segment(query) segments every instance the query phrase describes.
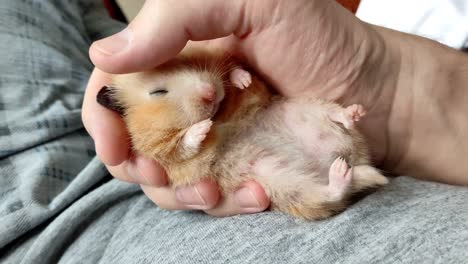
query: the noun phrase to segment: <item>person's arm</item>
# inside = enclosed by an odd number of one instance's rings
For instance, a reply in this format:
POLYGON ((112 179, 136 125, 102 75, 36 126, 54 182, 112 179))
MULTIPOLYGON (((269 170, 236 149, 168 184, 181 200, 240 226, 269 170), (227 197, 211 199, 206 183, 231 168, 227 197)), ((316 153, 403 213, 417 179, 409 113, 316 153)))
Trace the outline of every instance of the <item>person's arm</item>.
POLYGON ((384 167, 396 173, 409 175, 423 179, 453 184, 468 185, 468 163, 466 159, 468 152, 468 80, 468 55, 464 53, 424 38, 412 36, 378 27, 378 31, 393 51, 400 54, 400 71, 388 124, 389 138, 388 136, 389 147, 384 167))
POLYGON ((374 25, 366 24, 369 30, 368 38, 362 45, 369 45, 359 73, 349 84, 348 89, 352 91, 359 91, 346 96, 333 98, 345 104, 360 102, 367 106, 369 113, 361 128, 369 141, 373 152, 374 162, 387 171, 396 174, 413 176, 421 179, 468 186, 468 163, 464 161, 468 151, 468 90, 468 54, 451 48, 429 39, 392 30, 374 25))

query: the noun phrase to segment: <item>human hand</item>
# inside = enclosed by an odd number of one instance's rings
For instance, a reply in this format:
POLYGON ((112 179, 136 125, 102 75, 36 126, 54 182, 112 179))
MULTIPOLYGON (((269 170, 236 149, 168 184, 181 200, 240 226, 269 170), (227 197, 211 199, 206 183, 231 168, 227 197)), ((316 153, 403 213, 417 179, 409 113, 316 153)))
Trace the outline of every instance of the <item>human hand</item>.
POLYGON ((307 0, 293 1, 211 1, 187 0, 178 2, 162 1, 146 1, 145 5, 133 22, 121 33, 96 43, 90 49, 91 58, 98 67, 106 72, 121 73, 149 69, 175 56, 189 40, 198 40, 217 39, 208 43, 227 49, 242 59, 285 96, 314 96, 337 101, 344 104, 359 103, 369 110, 369 114, 361 126, 371 142, 373 154, 377 163, 398 155, 387 152, 387 131, 376 131, 374 127, 386 127, 387 115, 392 103, 391 96, 393 89, 382 89, 392 86, 398 72, 391 69, 398 67, 398 55, 389 57, 381 36, 370 26, 360 21, 334 1, 311 1, 307 0), (177 21, 172 20, 173 14, 177 14, 177 21), (385 73, 387 78, 381 78, 385 73))
MULTIPOLYGON (((208 45, 221 46, 231 51, 251 66, 285 96, 315 96, 337 101, 344 104, 359 103, 369 110, 361 128, 369 140, 376 163, 391 163, 400 159, 404 145, 401 140, 395 139, 405 127, 404 123, 389 123, 396 115, 391 112, 394 102, 394 95, 401 69, 400 50, 390 47, 384 37, 391 35, 384 30, 361 22, 333 1, 303 0, 299 1, 253 1, 187 0, 178 2, 162 1, 148 1, 134 21, 121 33, 93 44, 89 54, 97 67, 107 72, 120 73, 149 69, 175 56, 190 39, 195 41, 213 39, 208 45), (177 20, 172 19, 177 13, 177 20)), ((129 145, 125 128, 119 117, 96 104, 95 95, 105 82, 106 74, 96 69, 88 88, 83 109, 83 119, 88 130, 96 142, 97 153, 106 164, 122 166, 129 162, 129 145), (111 131, 119 131, 115 136, 111 131)), ((268 201, 259 185, 251 181, 251 196, 256 197, 258 207, 250 212, 260 211, 267 207, 268 201)), ((148 177, 164 174, 152 161, 146 161, 138 170, 148 177)), ((154 195, 146 185, 142 188, 154 202, 160 205, 175 195, 171 194, 154 195)), ((222 214, 215 210, 206 212, 218 215, 232 214, 233 204, 227 204, 222 214)), ((208 208, 216 208, 217 194, 213 198, 208 208)), ((165 177, 156 177, 159 186, 166 182, 165 177)), ((206 194, 214 194, 215 185, 210 185, 206 194)), ((129 177, 119 176, 119 172, 113 172, 114 176, 131 181, 129 177)), ((236 201, 229 197, 226 201, 236 201)), ((178 205, 170 209, 180 209, 178 205)))
MULTIPOLYGON (((242 58, 285 96, 317 96, 333 100, 349 99, 350 95, 356 92, 351 84, 355 82, 368 55, 368 50, 361 51, 360 37, 375 38, 354 16, 333 1, 251 1, 187 0, 174 2, 166 1, 146 1, 145 5, 133 22, 123 32, 93 44, 90 50, 91 59, 99 69, 113 73, 122 73, 149 69, 175 56, 186 44, 188 40, 198 41, 221 38, 202 44, 220 46, 242 58), (178 20, 174 21, 173 14, 177 14, 178 20)), ((170 209, 202 209, 213 215, 225 215, 263 211, 268 205, 268 199, 260 185, 254 182, 245 183, 248 189, 241 191, 245 196, 225 198, 221 206, 217 205, 219 197, 216 186, 212 183, 200 183, 201 185, 187 187, 187 195, 178 196, 166 186, 167 180, 161 168, 153 161, 146 160, 140 157, 132 158, 129 149, 128 135, 120 117, 95 103, 96 92, 109 81, 109 76, 101 70, 95 70, 88 86, 83 107, 83 119, 86 127, 96 142, 96 152, 116 178, 142 184, 143 191, 159 206, 170 209), (204 205, 192 206, 204 199, 204 205), (239 206, 240 199, 247 208, 239 206), (188 200, 189 206, 179 200, 188 200), (179 199, 184 196, 190 199, 179 199)), ((371 109, 360 97, 358 102, 371 109)))

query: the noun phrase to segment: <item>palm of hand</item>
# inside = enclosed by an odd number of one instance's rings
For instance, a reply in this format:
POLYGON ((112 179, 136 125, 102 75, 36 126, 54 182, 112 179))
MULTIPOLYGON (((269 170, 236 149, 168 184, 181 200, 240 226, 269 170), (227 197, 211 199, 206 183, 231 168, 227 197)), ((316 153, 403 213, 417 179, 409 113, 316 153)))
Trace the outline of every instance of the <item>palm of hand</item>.
MULTIPOLYGON (((367 29, 356 23, 355 18, 350 14, 336 15, 335 12, 347 12, 341 9, 329 10, 337 7, 327 1, 296 1, 283 6, 284 3, 272 3, 269 10, 264 4, 255 11, 258 15, 257 21, 251 22, 258 26, 251 31, 240 32, 233 36, 210 41, 205 41, 201 44, 225 48, 245 61, 270 84, 282 94, 289 97, 299 97, 303 96, 314 97, 336 101, 345 105, 360 103, 368 110, 369 114, 361 125, 362 130, 369 140, 375 161, 379 163, 384 162, 388 155, 386 129, 390 112, 384 111, 374 112, 377 105, 384 101, 386 106, 379 105, 378 109, 390 109, 391 105, 392 90, 384 91, 379 87, 380 83, 376 81, 374 87, 370 87, 367 80, 361 79, 361 71, 367 71, 365 63, 371 55, 366 51, 366 47, 357 36, 367 34, 367 29), (282 9, 277 16, 271 16, 265 15, 278 9, 282 9), (350 21, 335 22, 339 19, 350 21), (343 25, 351 25, 345 29, 343 25), (292 20, 292 15, 298 19, 292 20), (381 128, 377 132, 375 128, 381 128)), ((374 55, 373 60, 379 61, 382 54, 374 55)), ((371 39, 377 36, 371 34, 366 36, 371 39)))

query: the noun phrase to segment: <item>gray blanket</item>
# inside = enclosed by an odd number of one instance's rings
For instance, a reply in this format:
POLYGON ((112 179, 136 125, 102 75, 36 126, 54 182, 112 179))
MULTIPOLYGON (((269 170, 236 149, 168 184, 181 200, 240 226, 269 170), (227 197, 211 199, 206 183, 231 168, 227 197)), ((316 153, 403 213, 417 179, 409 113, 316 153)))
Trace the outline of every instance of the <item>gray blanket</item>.
POLYGON ((0 0, 0 262, 5 263, 466 263, 468 256, 468 188, 457 187, 420 181, 407 177, 395 177, 388 186, 362 200, 343 213, 326 221, 306 222, 278 213, 269 212, 224 218, 216 218, 197 212, 173 212, 160 209, 144 196, 138 187, 112 179, 96 157, 92 141, 83 128, 80 118, 80 108, 85 87, 92 68, 86 51, 92 41, 115 32, 125 26, 110 19, 99 1, 89 0, 0 0))

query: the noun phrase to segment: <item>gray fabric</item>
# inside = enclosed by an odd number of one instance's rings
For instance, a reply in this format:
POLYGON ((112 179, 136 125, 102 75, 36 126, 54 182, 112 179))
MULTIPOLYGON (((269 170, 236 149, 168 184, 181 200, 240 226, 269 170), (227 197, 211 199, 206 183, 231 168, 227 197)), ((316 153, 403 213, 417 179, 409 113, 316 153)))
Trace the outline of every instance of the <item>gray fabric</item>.
POLYGON ((108 176, 103 165, 96 159, 92 142, 83 129, 80 118, 80 109, 84 89, 92 67, 86 54, 91 41, 116 31, 123 26, 109 19, 98 1, 0 0, 0 243, 0 262, 5 263, 449 263, 465 263, 468 256, 468 189, 441 184, 424 182, 405 177, 398 177, 388 186, 354 205, 347 211, 329 220, 309 223, 273 212, 224 218, 214 218, 198 212, 171 212, 159 209, 145 197, 138 187, 115 180, 108 176))

